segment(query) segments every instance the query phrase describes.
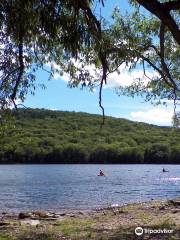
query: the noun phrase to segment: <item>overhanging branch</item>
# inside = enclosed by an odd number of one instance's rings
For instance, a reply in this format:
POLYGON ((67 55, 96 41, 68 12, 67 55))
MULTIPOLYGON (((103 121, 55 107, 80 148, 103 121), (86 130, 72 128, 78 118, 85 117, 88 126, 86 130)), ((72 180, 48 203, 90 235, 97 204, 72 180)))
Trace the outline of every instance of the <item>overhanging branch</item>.
MULTIPOLYGON (((94 37, 96 38, 97 44, 99 48, 98 55, 100 62, 101 60, 102 70, 102 77, 100 82, 99 97, 99 105, 102 110, 103 118, 102 126, 104 124, 105 116, 104 112, 104 108, 102 105, 102 91, 104 82, 106 85, 106 80, 107 76, 108 66, 106 52, 104 49, 102 51, 102 35, 101 26, 101 22, 97 20, 96 16, 93 14, 89 6, 88 6, 86 1, 82 1, 81 6, 81 8, 83 11, 88 25, 90 25, 93 31, 94 37)), ((103 1, 102 2, 103 4, 103 1)))
POLYGON ((11 96, 11 100, 12 100, 14 104, 14 100, 16 97, 18 89, 19 86, 23 75, 24 69, 23 54, 23 39, 21 36, 20 41, 18 46, 19 54, 18 52, 19 64, 19 72, 18 77, 16 81, 15 86, 13 90, 13 92, 11 96))
POLYGON ((176 10, 180 9, 180 1, 178 0, 174 1, 171 1, 163 3, 162 4, 163 6, 167 11, 176 10))
POLYGON ((136 0, 137 2, 161 20, 164 25, 168 27, 169 30, 172 34, 176 42, 180 45, 180 31, 179 27, 173 18, 170 14, 169 11, 175 9, 180 9, 179 5, 179 1, 173 1, 171 4, 171 9, 170 6, 170 2, 169 5, 166 5, 156 0, 146 1, 148 0, 136 0))

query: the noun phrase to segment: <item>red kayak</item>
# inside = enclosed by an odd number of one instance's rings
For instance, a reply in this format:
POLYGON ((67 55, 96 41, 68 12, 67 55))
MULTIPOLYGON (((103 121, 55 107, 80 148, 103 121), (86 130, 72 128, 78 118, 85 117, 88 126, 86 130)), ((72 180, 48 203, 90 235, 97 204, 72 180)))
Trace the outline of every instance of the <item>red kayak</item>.
POLYGON ((105 176, 105 174, 99 174, 96 176, 105 176))
POLYGON ((105 176, 104 172, 101 170, 100 170, 98 175, 96 176, 105 176))

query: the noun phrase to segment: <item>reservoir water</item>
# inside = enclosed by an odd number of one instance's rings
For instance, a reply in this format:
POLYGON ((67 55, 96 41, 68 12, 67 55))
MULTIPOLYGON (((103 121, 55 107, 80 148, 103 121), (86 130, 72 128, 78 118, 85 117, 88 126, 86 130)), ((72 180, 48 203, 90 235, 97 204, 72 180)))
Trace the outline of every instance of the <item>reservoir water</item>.
POLYGON ((180 165, 79 165, 0 165, 0 211, 16 211, 42 209, 47 210, 52 210, 56 211, 64 209, 74 210, 83 209, 93 209, 99 207, 106 207, 115 204, 121 205, 126 203, 141 202, 153 199, 170 199, 180 197, 180 165), (106 173, 106 177, 101 177, 97 176, 100 168, 106 173), (170 171, 165 173, 161 172, 163 167, 170 171))

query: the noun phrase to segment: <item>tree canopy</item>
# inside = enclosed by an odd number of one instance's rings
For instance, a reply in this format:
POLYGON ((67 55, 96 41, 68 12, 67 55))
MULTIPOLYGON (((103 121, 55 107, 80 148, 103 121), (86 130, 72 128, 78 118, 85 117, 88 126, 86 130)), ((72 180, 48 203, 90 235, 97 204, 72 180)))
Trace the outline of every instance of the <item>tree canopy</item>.
POLYGON ((0 131, 0 163, 52 163, 129 163, 163 163, 180 164, 180 129, 176 129, 168 127, 161 127, 143 123, 139 123, 111 117, 106 117, 105 126, 100 130, 100 124, 102 120, 102 116, 93 114, 69 112, 54 111, 39 109, 20 109, 19 107, 18 111, 14 110, 10 111, 13 117, 11 124, 0 131))
MULTIPOLYGON (((129 70, 142 66, 144 74, 148 80, 146 83, 141 79, 124 89, 119 89, 118 93, 132 94, 145 94, 147 100, 154 98, 164 99, 165 98, 173 100, 175 104, 179 100, 180 82, 180 61, 180 29, 179 31, 180 17, 179 15, 180 7, 179 1, 160 1, 132 0, 128 1, 132 4, 132 12, 124 17, 120 11, 116 9, 113 14, 113 21, 108 23, 107 19, 97 17, 93 10, 95 4, 95 0, 33 0, 29 1, 13 0, 2 0, 0 3, 0 106, 3 109, 13 102, 16 108, 16 99, 20 99, 23 101, 28 91, 34 92, 36 85, 36 71, 44 68, 47 72, 46 64, 51 63, 50 78, 55 71, 61 74, 64 72, 68 73, 70 77, 69 85, 73 87, 80 86, 87 86, 91 88, 97 85, 100 85, 99 98, 99 104, 104 113, 104 111, 101 101, 101 94, 103 85, 108 81, 108 75, 115 71, 119 71, 119 67, 124 63, 129 70), (98 70, 98 74, 94 76, 88 69, 83 66, 95 66, 98 70), (144 15, 141 12, 140 5, 150 12, 144 15), (147 73, 148 66, 153 73, 153 77, 149 77, 147 73), (54 65, 59 66, 54 69, 54 65)), ((100 0, 96 1, 103 6, 107 1, 100 0)))

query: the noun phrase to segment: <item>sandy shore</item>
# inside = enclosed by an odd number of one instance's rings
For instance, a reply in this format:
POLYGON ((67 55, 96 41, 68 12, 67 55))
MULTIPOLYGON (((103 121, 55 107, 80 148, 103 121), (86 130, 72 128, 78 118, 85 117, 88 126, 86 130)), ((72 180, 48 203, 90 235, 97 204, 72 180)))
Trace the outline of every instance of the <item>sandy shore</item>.
POLYGON ((33 212, 22 212, 18 214, 13 214, 0 212, 0 240, 58 240, 65 239, 71 240, 78 239, 76 240, 97 239, 101 240, 114 239, 121 240, 148 239, 157 240, 155 239, 168 240, 180 240, 180 199, 175 200, 165 201, 156 201, 154 200, 149 202, 134 204, 130 204, 120 207, 112 207, 104 209, 97 209, 92 211, 88 211, 54 212, 46 212, 41 210, 33 212), (140 227, 143 229, 137 229, 137 235, 135 232, 136 227, 140 227))

